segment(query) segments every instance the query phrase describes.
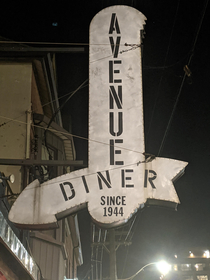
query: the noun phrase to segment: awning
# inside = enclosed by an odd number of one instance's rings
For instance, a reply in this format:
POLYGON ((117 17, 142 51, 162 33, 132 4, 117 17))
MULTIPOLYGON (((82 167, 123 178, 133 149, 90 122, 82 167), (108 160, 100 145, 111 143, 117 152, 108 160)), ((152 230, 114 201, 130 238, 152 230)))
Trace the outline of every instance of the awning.
MULTIPOLYGON (((21 279, 28 280, 40 280, 40 271, 38 267, 33 259, 29 254, 25 248, 15 234, 4 217, 0 210, 0 253, 1 251, 0 258, 0 264, 5 265, 5 271, 10 272, 10 270, 21 279)), ((4 276, 2 272, 2 275, 0 274, 0 279, 7 279, 2 277, 4 276)))

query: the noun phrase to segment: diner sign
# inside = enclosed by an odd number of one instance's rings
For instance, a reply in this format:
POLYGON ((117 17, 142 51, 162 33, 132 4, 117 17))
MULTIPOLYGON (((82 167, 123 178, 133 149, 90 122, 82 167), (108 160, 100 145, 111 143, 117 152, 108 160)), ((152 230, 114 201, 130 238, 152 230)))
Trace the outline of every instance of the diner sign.
POLYGON ((112 6, 101 11, 94 17, 90 25, 89 70, 89 159, 88 168, 78 170, 61 176, 41 184, 36 180, 25 188, 13 205, 8 218, 17 225, 28 228, 50 228, 56 226, 58 220, 87 206, 93 220, 103 226, 111 227, 123 224, 140 208, 142 208, 149 199, 161 201, 167 201, 177 204, 179 200, 172 181, 183 171, 187 163, 182 161, 160 158, 145 159, 143 116, 142 91, 141 48, 141 33, 145 24, 146 17, 136 9, 126 6, 112 6))

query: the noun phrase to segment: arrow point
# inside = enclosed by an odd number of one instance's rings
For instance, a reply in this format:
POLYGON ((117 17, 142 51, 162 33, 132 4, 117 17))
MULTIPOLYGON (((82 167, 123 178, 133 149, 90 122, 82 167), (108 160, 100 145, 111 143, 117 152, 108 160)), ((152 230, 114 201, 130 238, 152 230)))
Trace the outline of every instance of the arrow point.
POLYGON ((23 190, 21 194, 16 200, 12 206, 8 216, 9 220, 14 223, 18 227, 24 229, 35 229, 40 230, 54 228, 58 228, 57 221, 55 215, 51 215, 46 218, 46 215, 42 215, 41 210, 40 204, 41 200, 41 186, 40 181, 36 180, 31 183, 23 190))

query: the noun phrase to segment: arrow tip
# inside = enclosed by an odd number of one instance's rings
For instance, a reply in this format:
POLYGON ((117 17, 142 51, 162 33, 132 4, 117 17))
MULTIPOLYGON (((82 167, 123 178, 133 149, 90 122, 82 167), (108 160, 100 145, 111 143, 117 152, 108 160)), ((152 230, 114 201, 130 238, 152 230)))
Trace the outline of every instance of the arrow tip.
POLYGON ((16 200, 12 206, 8 216, 9 220, 15 224, 18 228, 25 229, 37 229, 41 230, 45 229, 58 228, 57 221, 54 215, 52 215, 49 217, 42 215, 41 206, 40 201, 41 203, 41 186, 39 181, 35 180, 26 187, 19 196, 16 200))

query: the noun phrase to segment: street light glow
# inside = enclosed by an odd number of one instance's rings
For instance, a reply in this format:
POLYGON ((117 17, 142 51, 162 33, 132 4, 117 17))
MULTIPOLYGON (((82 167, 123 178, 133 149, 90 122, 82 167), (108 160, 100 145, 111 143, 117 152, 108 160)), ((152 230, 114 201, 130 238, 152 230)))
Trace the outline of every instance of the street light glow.
POLYGON ((158 269, 161 273, 161 274, 166 275, 171 269, 171 265, 169 264, 165 261, 159 261, 161 262, 157 262, 156 265, 158 269))
POLYGON ((157 262, 152 262, 145 265, 141 268, 133 275, 125 279, 117 279, 120 280, 133 280, 134 278, 135 277, 142 271, 147 267, 151 265, 156 265, 156 266, 160 273, 164 276, 171 270, 171 265, 169 264, 165 261, 161 261, 157 262))

